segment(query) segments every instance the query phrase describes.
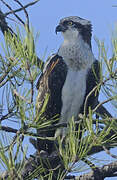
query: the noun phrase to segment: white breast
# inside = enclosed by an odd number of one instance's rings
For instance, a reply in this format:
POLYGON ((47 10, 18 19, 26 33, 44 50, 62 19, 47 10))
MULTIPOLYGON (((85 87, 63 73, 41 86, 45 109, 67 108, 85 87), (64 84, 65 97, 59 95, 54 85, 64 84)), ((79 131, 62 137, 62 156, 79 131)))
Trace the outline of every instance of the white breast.
MULTIPOLYGON (((75 120, 78 118, 78 115, 81 107, 83 103, 86 90, 86 76, 89 69, 94 60, 94 56, 88 44, 84 42, 81 36, 79 35, 77 39, 74 39, 70 41, 65 39, 59 50, 58 54, 63 57, 64 60, 67 65, 68 69, 67 75, 66 78, 65 83, 62 90, 62 107, 60 121, 58 122, 63 123, 67 123, 73 116, 75 120)), ((59 135, 61 135, 64 137, 66 134, 66 128, 56 130, 55 138, 56 137, 59 135)))
POLYGON ((86 89, 86 79, 87 69, 85 69, 78 71, 74 71, 70 69, 68 71, 67 77, 65 83, 63 87, 62 94, 62 102, 63 104, 62 107, 60 123, 68 121, 73 117, 76 119, 78 116, 79 111, 81 106, 83 103, 84 98, 86 89))

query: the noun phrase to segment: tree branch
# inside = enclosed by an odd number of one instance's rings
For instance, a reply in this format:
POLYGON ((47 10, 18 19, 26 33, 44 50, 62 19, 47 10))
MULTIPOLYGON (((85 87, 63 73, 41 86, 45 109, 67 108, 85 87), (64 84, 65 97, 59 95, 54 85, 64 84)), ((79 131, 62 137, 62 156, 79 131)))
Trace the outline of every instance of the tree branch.
POLYGON ((100 117, 101 116, 103 118, 106 116, 110 118, 112 118, 112 116, 109 112, 103 105, 102 103, 101 105, 99 101, 98 104, 100 104, 96 110, 96 113, 98 113, 100 117))
POLYGON ((24 25, 25 25, 24 21, 15 13, 9 5, 10 4, 8 4, 3 0, 1 0, 2 3, 10 10, 11 10, 15 17, 24 25))
POLYGON ((85 174, 75 177, 75 180, 104 180, 104 178, 109 177, 113 177, 117 176, 117 174, 114 173, 117 173, 117 161, 116 161, 114 162, 113 162, 109 164, 105 165, 101 168, 97 168, 97 169, 86 174, 85 174))
MULTIPOLYGON (((23 169, 22 170, 21 174, 22 180, 25 180, 23 179, 28 178, 28 177, 37 167, 39 170, 39 166, 41 166, 41 170, 39 171, 38 169, 38 176, 36 173, 36 177, 39 177, 41 174, 45 180, 49 179, 48 178, 46 174, 46 178, 44 178, 45 173, 45 171, 47 175, 48 173, 52 171, 54 172, 51 179, 56 180, 58 174, 64 170, 65 169, 64 165, 61 160, 63 158, 59 156, 57 152, 56 151, 53 155, 49 155, 45 152, 41 152, 40 155, 37 151, 35 154, 30 156, 30 158, 26 161, 23 169), (52 165, 48 167, 48 164, 52 165), (43 170, 44 168, 44 172, 43 170)), ((0 176, 0 178, 1 180, 5 179, 9 176, 10 172, 7 172, 7 171, 3 173, 4 174, 0 176)), ((16 179, 18 178, 16 177, 15 177, 16 179)))
POLYGON ((29 31, 29 18, 28 13, 26 9, 22 4, 22 3, 17 0, 13 0, 18 3, 24 11, 25 17, 26 15, 27 23, 26 24, 29 31))
MULTIPOLYGON (((4 14, 0 9, 0 28, 4 36, 5 36, 5 32, 10 32, 11 34, 16 36, 17 38, 17 36, 13 30, 8 26, 8 22, 7 24, 5 17, 6 19, 6 14, 4 14)), ((38 57, 37 58, 36 63, 39 68, 40 68, 40 66, 42 71, 44 67, 44 62, 38 57)), ((37 2, 39 1, 35 1, 35 3, 33 2, 31 5, 35 4, 37 2)), ((30 5, 29 3, 27 6, 31 6, 30 5)), ((27 7, 25 6, 24 6, 25 9, 27 7)))
MULTIPOLYGON (((32 173, 35 169, 41 165, 43 161, 43 169, 44 167, 45 171, 49 171, 48 172, 52 170, 54 171, 53 176, 53 180, 56 180, 57 175, 61 168, 61 171, 65 170, 65 168, 63 164, 62 163, 60 155, 56 152, 53 153, 55 154, 49 155, 45 152, 41 152, 40 155, 37 151, 35 154, 30 156, 30 157, 26 162, 24 168, 22 170, 22 179, 26 179, 24 178, 29 176, 28 175, 32 173), (50 163, 52 167, 48 168, 47 165, 48 163, 46 162, 50 162, 50 163)), ((104 167, 99 168, 95 168, 88 173, 75 177, 73 176, 68 176, 69 179, 80 180, 104 180, 104 178, 109 177, 113 177, 117 176, 117 161, 115 161, 113 162, 108 164, 103 166, 104 167)), ((0 176, 1 179, 5 179, 5 177, 8 177, 8 172, 4 172, 3 175, 0 176)), ((41 174, 41 172, 38 172, 38 178, 41 174)), ((67 179, 67 176, 66 177, 67 179)))
MULTIPOLYGON (((41 0, 36 0, 33 2, 29 3, 25 5, 21 8, 14 10, 13 10, 15 13, 20 11, 24 10, 25 7, 25 9, 35 4, 41 0)), ((6 13, 5 12, 5 16, 9 16, 8 15, 13 13, 14 12, 10 11, 6 13)))

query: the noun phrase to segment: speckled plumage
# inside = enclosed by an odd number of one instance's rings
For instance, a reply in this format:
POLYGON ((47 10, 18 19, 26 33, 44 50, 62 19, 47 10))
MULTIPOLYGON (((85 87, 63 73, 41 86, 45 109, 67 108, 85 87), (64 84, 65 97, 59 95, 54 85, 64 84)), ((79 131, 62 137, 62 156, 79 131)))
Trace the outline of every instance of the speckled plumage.
MULTIPOLYGON (((58 51, 58 55, 62 57, 67 65, 68 69, 67 75, 62 91, 62 101, 63 105, 61 111, 60 123, 64 123, 66 122, 68 123, 72 118, 77 119, 80 111, 81 106, 82 106, 85 95, 86 89, 86 78, 88 71, 91 67, 92 63, 96 60, 95 59, 89 44, 86 42, 84 40, 81 33, 80 33, 76 27, 72 26, 68 26, 68 29, 64 32, 62 33, 64 38, 64 40, 58 51)), ((70 17, 68 18, 64 18, 64 19, 60 21, 60 25, 58 26, 64 26, 64 22, 71 21, 76 23, 80 23, 86 26, 90 24, 89 21, 81 19, 82 18, 76 17, 70 17)), ((66 134, 67 128, 58 128, 55 134, 55 138, 56 137, 60 135, 64 138, 66 134)))
MULTIPOLYGON (((93 88, 99 80, 99 65, 98 61, 96 61, 92 52, 91 45, 91 25, 90 21, 85 20, 81 18, 74 16, 70 17, 64 18, 60 21, 58 28, 57 26, 56 32, 61 30, 64 37, 64 40, 58 51, 58 53, 49 58, 49 60, 46 65, 43 72, 38 81, 37 86, 38 91, 37 104, 37 111, 41 111, 47 92, 49 96, 48 102, 44 112, 41 115, 44 120, 48 120, 52 119, 57 115, 58 115, 60 123, 65 122, 69 122, 73 115, 76 120, 79 113, 83 111, 83 106, 85 99, 87 95, 93 88), (92 70, 92 66, 95 68, 92 70), (96 72, 96 77, 94 73, 94 72, 96 72), (71 24, 68 23, 71 22, 71 24)), ((55 134, 55 130, 50 131, 46 133, 41 133, 37 129, 38 136, 48 136, 50 137, 55 135, 56 137, 60 135, 65 137, 66 133, 66 128, 58 128, 55 134)), ((51 151, 53 142, 45 140, 38 140, 38 145, 39 149, 47 150, 49 152, 51 151)), ((91 99, 89 97, 88 103, 87 110, 89 106, 94 107, 98 97, 92 94, 91 99)), ((52 122, 52 124, 56 122, 52 122)))
POLYGON ((67 36, 66 38, 60 47, 58 53, 59 56, 63 57, 63 58, 65 62, 68 66, 69 67, 72 69, 77 71, 78 70, 88 68, 89 65, 89 68, 95 59, 91 49, 87 43, 84 43, 84 41, 81 36, 82 35, 78 34, 77 37, 71 37, 69 40, 67 36))

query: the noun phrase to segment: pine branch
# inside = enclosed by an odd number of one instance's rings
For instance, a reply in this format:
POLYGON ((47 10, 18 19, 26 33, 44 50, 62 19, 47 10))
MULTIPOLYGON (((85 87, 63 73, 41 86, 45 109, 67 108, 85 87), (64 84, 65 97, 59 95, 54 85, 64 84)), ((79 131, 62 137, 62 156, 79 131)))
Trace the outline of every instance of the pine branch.
POLYGON ((27 22, 26 23, 28 29, 29 31, 29 17, 28 13, 26 9, 22 4, 22 3, 17 0, 13 0, 16 2, 21 6, 22 10, 23 10, 26 17, 27 22))
POLYGON ((75 178, 75 180, 95 180, 93 179, 98 180, 104 180, 104 178, 109 177, 117 177, 117 173, 116 175, 117 171, 117 161, 115 161, 111 163, 103 166, 104 167, 98 168, 97 168, 93 171, 90 172, 86 174, 84 174, 75 178))
MULTIPOLYGON (((0 9, 0 28, 4 36, 5 36, 5 32, 9 32, 12 34, 10 35, 15 35, 16 38, 17 36, 14 31, 13 31, 11 27, 9 27, 7 22, 6 21, 6 14, 4 14, 0 9)), ((38 56, 36 61, 38 61, 36 63, 38 67, 41 67, 42 71, 44 67, 44 63, 38 56)), ((22 7, 27 8, 25 6, 22 7)), ((11 11, 15 13, 13 10, 11 11)))
POLYGON ((98 101, 98 104, 100 104, 97 108, 96 111, 97 115, 98 113, 103 119, 106 115, 108 118, 112 118, 112 116, 109 112, 103 105, 102 103, 101 105, 98 101))
MULTIPOLYGON (((35 170, 38 166, 42 165, 42 161, 44 167, 43 167, 46 171, 46 173, 52 170, 54 171, 53 176, 53 180, 56 180, 57 175, 61 168, 61 171, 64 171, 65 169, 63 164, 61 164, 61 159, 60 155, 56 152, 53 154, 49 156, 46 152, 42 152, 40 155, 37 151, 34 155, 30 155, 32 156, 26 161, 24 169, 22 169, 22 179, 24 179, 35 170), (47 166, 48 162, 53 166, 49 169, 47 166)), ((69 175, 68 177, 66 176, 67 179, 82 180, 104 180, 104 178, 109 177, 116 177, 117 175, 117 161, 115 161, 113 162, 108 164, 103 166, 104 167, 99 168, 95 167, 97 168, 92 169, 89 173, 81 175, 76 177, 72 176, 69 175)), ((1 179, 5 179, 5 177, 7 178, 9 174, 8 172, 4 172, 3 175, 0 176, 1 179)), ((38 172, 38 178, 41 174, 41 172, 38 172)))
MULTIPOLYGON (((64 165, 61 160, 63 158, 59 156, 57 152, 56 152, 53 154, 49 156, 46 152, 41 152, 40 155, 37 151, 35 154, 30 156, 30 158, 26 161, 23 169, 22 170, 21 174, 22 180, 24 180, 24 179, 29 177, 30 180, 30 176, 32 172, 33 173, 40 165, 41 169, 40 167, 41 170, 38 170, 38 173, 36 173, 36 177, 40 177, 41 174, 45 180, 49 178, 48 177, 44 178, 45 174, 49 174, 49 172, 53 171, 52 179, 55 180, 56 180, 57 177, 60 172, 64 171, 65 168, 64 165)), ((3 173, 4 174, 0 176, 0 178, 1 180, 5 179, 9 176, 10 172, 7 172, 7 171, 3 173)), ((16 177, 15 177, 16 179, 18 178, 16 177)))

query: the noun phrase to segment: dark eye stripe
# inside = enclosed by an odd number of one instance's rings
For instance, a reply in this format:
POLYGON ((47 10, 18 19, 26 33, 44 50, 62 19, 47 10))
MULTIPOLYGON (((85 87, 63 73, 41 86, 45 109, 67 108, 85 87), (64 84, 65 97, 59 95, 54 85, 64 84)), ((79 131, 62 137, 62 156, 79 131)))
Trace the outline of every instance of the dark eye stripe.
POLYGON ((65 21, 64 20, 63 25, 67 25, 69 21, 65 21))
POLYGON ((73 24, 75 23, 72 21, 67 21, 67 20, 63 22, 63 25, 69 25, 70 23, 73 24))

